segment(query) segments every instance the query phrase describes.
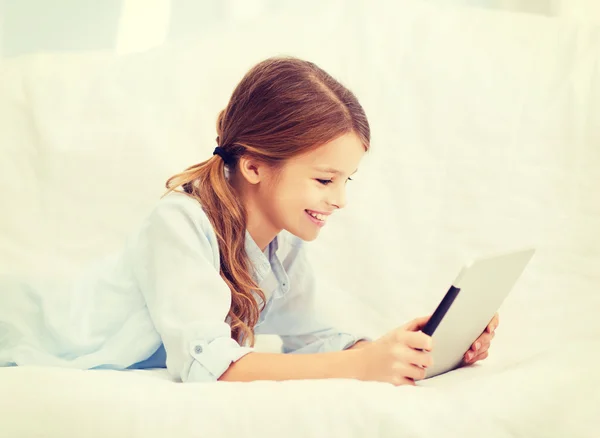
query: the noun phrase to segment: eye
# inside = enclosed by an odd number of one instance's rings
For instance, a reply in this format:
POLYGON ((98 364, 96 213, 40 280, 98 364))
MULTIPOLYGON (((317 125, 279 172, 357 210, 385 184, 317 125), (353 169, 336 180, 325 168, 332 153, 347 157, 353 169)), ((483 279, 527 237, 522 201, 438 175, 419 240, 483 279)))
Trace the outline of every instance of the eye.
POLYGON ((318 182, 323 185, 327 185, 333 182, 334 181, 330 180, 317 179, 318 182))
POLYGON ((352 181, 353 179, 349 177, 348 177, 347 181, 352 181))

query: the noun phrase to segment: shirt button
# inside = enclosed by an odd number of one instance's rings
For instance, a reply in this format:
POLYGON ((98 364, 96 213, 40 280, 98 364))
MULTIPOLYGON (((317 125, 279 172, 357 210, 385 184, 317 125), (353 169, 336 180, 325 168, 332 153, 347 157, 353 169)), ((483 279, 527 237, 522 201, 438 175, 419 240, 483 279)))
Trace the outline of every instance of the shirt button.
POLYGON ((195 346, 195 350, 194 348, 195 353, 199 354, 202 353, 203 349, 202 346, 199 345, 195 346))

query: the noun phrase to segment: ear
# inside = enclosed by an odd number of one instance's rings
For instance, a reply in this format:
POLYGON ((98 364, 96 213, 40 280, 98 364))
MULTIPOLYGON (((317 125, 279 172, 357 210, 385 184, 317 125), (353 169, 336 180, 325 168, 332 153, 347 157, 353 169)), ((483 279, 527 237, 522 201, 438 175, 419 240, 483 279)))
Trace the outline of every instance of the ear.
POLYGON ((239 171, 245 180, 249 183, 254 185, 259 183, 266 179, 268 170, 266 164, 254 159, 242 156, 239 160, 238 165, 239 171))

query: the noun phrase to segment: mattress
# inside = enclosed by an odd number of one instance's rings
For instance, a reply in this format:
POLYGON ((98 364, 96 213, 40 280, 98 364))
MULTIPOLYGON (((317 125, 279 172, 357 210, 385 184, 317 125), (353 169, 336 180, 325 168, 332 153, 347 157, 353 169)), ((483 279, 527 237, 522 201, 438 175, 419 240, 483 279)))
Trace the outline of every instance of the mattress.
POLYGON ((55 368, 17 367, 0 369, 0 436, 13 438, 28 437, 126 437, 131 438, 259 436, 318 437, 466 437, 600 437, 600 423, 597 417, 600 405, 600 393, 594 389, 600 386, 600 374, 596 372, 600 357, 600 342, 586 341, 531 355, 509 365, 491 361, 451 372, 421 382, 416 386, 395 387, 385 383, 340 379, 274 382, 275 381, 196 383, 173 382, 165 369, 125 371, 103 370, 75 370, 55 368))

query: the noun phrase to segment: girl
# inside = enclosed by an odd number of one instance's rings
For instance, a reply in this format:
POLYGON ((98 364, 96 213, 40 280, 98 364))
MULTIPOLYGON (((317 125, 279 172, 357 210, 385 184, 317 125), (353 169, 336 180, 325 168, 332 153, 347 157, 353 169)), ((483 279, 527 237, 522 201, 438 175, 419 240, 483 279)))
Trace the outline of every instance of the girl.
MULTIPOLYGON (((271 58, 253 67, 236 87, 226 108, 218 115, 216 148, 212 157, 167 180, 167 192, 119 253, 90 268, 70 289, 65 298, 45 303, 45 296, 61 297, 59 293, 43 294, 33 285, 17 285, 0 314, 0 365, 37 365, 116 369, 166 367, 174 378, 183 382, 225 380, 232 381, 344 378, 389 382, 395 385, 410 384, 424 376, 424 368, 431 365, 432 339, 419 331, 428 318, 416 319, 373 342, 334 329, 316 319, 314 309, 314 278, 305 254, 304 243, 315 239, 331 214, 345 206, 345 186, 369 148, 370 132, 365 113, 354 95, 315 64, 292 58, 271 58), (284 343, 282 354, 254 352, 254 334, 278 334, 284 343)), ((485 358, 497 321, 496 317, 465 357, 465 364, 485 358)))

